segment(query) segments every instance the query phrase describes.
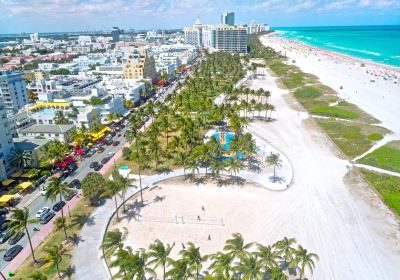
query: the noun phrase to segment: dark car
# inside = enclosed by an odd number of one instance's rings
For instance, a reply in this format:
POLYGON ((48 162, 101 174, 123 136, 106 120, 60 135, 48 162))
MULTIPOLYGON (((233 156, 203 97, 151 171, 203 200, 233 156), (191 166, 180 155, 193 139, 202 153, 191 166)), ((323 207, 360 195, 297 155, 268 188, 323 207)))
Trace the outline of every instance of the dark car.
POLYGON ((41 221, 40 219, 40 224, 47 224, 55 215, 56 214, 52 211, 50 211, 48 212, 42 216, 41 221))
POLYGON ((76 195, 76 192, 75 191, 71 191, 70 193, 65 196, 65 198, 68 202, 69 201, 76 195))
POLYGON ((5 230, 1 232, 0 235, 0 242, 1 244, 6 242, 11 236, 12 235, 10 235, 8 230, 5 230))
POLYGON ((6 215, 9 211, 7 208, 1 207, 0 210, 0 215, 6 215))
POLYGON ((19 232, 17 233, 8 240, 8 244, 13 245, 17 243, 18 243, 18 241, 26 234, 23 232, 19 232))
POLYGON ((60 201, 56 203, 55 203, 52 208, 53 211, 57 212, 59 211, 65 206, 66 202, 64 201, 60 201))
POLYGON ((23 248, 21 245, 16 245, 7 250, 3 258, 6 261, 11 261, 23 248))
POLYGON ((98 147, 98 153, 101 153, 105 151, 105 148, 104 147, 100 147, 99 149, 98 147))
POLYGON ((98 162, 91 162, 90 164, 90 168, 96 168, 94 167, 98 166, 98 162))
POLYGON ((111 139, 107 141, 106 144, 108 146, 112 145, 113 144, 113 140, 111 139))
POLYGON ((106 164, 110 159, 110 157, 106 157, 102 159, 101 162, 102 164, 106 164))
POLYGON ((96 171, 99 171, 103 166, 104 165, 100 164, 94 167, 95 172, 96 171))
POLYGON ((120 141, 114 141, 112 145, 114 146, 118 146, 120 143, 120 141))
POLYGON ((81 184, 79 180, 77 179, 75 179, 71 181, 69 185, 71 188, 75 188, 79 189, 81 184))

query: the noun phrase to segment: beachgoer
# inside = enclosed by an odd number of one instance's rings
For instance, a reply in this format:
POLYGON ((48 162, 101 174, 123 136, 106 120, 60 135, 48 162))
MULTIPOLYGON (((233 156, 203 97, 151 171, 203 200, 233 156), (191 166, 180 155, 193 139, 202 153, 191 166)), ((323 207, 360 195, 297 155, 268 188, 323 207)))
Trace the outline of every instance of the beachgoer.
POLYGON ((202 211, 205 211, 205 209, 203 205, 202 207, 202 211))
POLYGON ((185 246, 183 242, 182 244, 182 248, 185 249, 185 246))
POLYGON ((208 238, 208 240, 211 240, 211 237, 209 233, 208 238))
POLYGON ((200 216, 198 214, 197 218, 200 222, 200 216))

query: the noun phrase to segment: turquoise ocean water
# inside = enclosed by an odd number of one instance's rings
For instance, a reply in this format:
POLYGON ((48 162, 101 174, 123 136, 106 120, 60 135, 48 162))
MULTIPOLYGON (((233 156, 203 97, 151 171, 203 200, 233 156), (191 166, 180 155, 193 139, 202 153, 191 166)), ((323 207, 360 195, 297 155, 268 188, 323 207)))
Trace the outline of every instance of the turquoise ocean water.
POLYGON ((400 67, 400 26, 352 26, 350 27, 343 26, 339 27, 311 27, 273 28, 278 31, 278 36, 282 36, 291 39, 299 41, 313 46, 330 50, 359 58, 390 65, 400 67))

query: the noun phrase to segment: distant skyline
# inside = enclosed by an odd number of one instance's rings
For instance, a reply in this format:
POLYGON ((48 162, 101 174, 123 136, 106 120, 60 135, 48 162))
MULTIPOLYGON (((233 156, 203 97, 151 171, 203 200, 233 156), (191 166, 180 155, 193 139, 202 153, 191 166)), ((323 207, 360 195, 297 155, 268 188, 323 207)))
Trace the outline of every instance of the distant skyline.
POLYGON ((260 23, 268 23, 271 27, 286 26, 324 26, 347 25, 400 25, 400 0, 289 0, 285 1, 279 0, 250 1, 242 0, 171 0, 165 1, 157 0, 5 0, 0 0, 0 33, 43 32, 52 32, 110 30, 113 25, 125 29, 147 29, 158 28, 165 29, 180 28, 193 24, 198 15, 202 22, 212 24, 219 23, 221 13, 228 11, 234 11, 236 23, 249 23, 253 18, 260 23))

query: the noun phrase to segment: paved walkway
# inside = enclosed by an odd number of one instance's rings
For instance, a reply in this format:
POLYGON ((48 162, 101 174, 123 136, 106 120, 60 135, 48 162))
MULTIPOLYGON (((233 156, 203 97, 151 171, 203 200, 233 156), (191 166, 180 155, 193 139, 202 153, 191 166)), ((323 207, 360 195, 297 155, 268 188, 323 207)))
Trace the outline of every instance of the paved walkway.
MULTIPOLYGON (((88 280, 95 279, 99 280, 112 278, 105 262, 102 258, 102 252, 100 246, 111 219, 115 212, 115 204, 114 200, 108 199, 104 205, 100 207, 91 215, 90 224, 86 224, 81 231, 81 238, 84 240, 76 248, 73 254, 73 264, 76 270, 76 279, 81 280, 88 280)), ((270 190, 277 191, 282 191, 287 189, 293 178, 293 172, 291 164, 286 157, 265 141, 260 138, 255 136, 258 154, 262 159, 271 152, 279 152, 282 158, 282 167, 278 172, 279 180, 273 184, 271 177, 273 176, 272 172, 268 169, 262 168, 262 172, 258 173, 246 171, 239 172, 238 176, 246 180, 255 182, 270 190)), ((150 176, 142 176, 142 187, 147 188, 152 186, 160 181, 185 175, 183 169, 179 169, 166 174, 161 174, 150 176)), ((128 191, 126 196, 128 199, 139 192, 138 187, 131 187, 128 191)), ((117 201, 118 205, 121 205, 122 200, 118 196, 117 201)), ((198 173, 205 173, 205 169, 201 168, 198 173)))

